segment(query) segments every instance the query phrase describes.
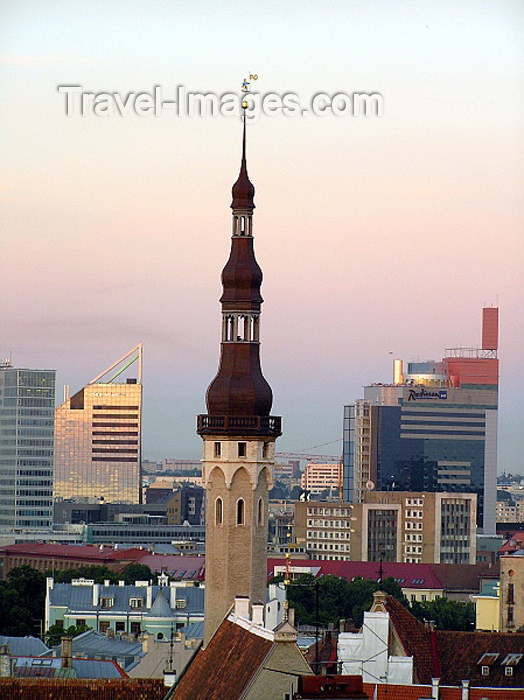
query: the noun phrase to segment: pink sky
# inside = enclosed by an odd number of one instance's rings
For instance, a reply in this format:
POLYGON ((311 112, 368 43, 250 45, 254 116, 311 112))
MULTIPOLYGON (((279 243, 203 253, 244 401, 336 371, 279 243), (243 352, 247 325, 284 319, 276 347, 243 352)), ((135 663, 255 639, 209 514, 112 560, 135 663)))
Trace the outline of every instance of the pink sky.
POLYGON ((230 189, 238 173, 241 125, 233 118, 155 118, 67 118, 57 84, 81 84, 88 91, 150 91, 156 83, 173 94, 177 85, 208 92, 236 91, 249 71, 259 74, 258 90, 296 93, 306 102, 315 92, 381 92, 385 107, 383 118, 262 118, 249 128, 249 173, 256 187, 256 253, 263 270, 262 361, 275 395, 274 412, 285 419, 278 450, 293 451, 332 441, 323 451, 340 452, 343 405, 362 395, 362 384, 391 379, 391 357, 440 359, 446 346, 480 344, 481 306, 498 302, 501 310, 500 469, 524 471, 522 365, 524 354, 524 171, 524 10, 520 2, 290 2, 286 3, 144 2, 39 3, 20 0, 3 3, 0 42, 2 49, 2 254, 0 355, 13 351, 14 365, 57 368, 57 394, 64 382, 77 389, 140 340, 145 344, 144 457, 198 457, 202 447, 195 433, 195 414, 204 411, 204 392, 216 369, 219 351, 220 273, 229 253, 230 189))

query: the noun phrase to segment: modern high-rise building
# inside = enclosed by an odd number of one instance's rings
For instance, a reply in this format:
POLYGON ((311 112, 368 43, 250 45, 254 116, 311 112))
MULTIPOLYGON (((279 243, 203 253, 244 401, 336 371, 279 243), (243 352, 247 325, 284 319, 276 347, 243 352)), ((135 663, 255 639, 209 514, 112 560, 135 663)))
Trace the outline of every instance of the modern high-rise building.
POLYGON ((142 398, 142 345, 138 344, 71 397, 65 396, 65 400, 56 410, 55 453, 55 498, 95 497, 110 502, 141 503, 141 420, 142 398), (117 381, 136 361, 138 365, 138 378, 128 376, 125 381, 117 381))
POLYGON ((484 308, 483 313, 482 348, 449 348, 441 361, 409 362, 405 374, 403 361, 395 359, 393 384, 378 383, 364 387, 364 398, 344 408, 343 490, 345 500, 357 503, 365 501, 365 492, 376 488, 380 491, 435 491, 476 493, 478 498, 477 523, 486 535, 495 532, 497 454, 497 419, 499 362, 497 358, 498 338, 498 308, 484 308))
POLYGON ((0 528, 51 528, 53 520, 53 453, 55 406, 55 370, 14 369, 9 361, 0 363, 0 528))
POLYGON ((230 257, 222 272, 222 333, 219 371, 206 392, 207 415, 198 415, 197 430, 203 440, 203 484, 206 490, 206 587, 204 645, 207 644, 238 596, 249 598, 250 603, 265 603, 267 575, 268 491, 272 486, 276 439, 281 433, 281 419, 270 415, 272 404, 272 390, 261 372, 259 327, 262 299, 261 292, 262 272, 255 258, 253 235, 254 187, 248 177, 246 159, 246 126, 244 117, 243 150, 239 176, 232 190, 232 232, 230 257))
POLYGON ((309 556, 314 559, 424 563, 474 564, 476 559, 476 494, 454 493, 387 492, 369 491, 365 503, 351 503, 334 501, 300 502, 295 505, 295 533, 297 544, 305 547, 309 556))

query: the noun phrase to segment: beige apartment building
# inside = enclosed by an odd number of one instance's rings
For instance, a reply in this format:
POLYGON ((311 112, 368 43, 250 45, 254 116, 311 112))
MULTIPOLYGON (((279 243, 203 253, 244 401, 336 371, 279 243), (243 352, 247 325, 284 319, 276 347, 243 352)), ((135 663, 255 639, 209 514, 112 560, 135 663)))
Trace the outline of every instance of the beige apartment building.
POLYGON ((524 555, 520 554, 506 555, 500 557, 500 584, 499 588, 500 608, 500 632, 513 632, 520 631, 524 626, 524 555))
POLYGON ((353 504, 335 501, 317 502, 298 502, 295 509, 295 524, 296 542, 305 546, 312 559, 429 563, 474 564, 476 556, 476 494, 432 492, 368 492, 366 503, 353 504))
POLYGON ((301 478, 301 488, 314 494, 320 494, 327 489, 331 489, 334 496, 336 496, 341 492, 342 480, 342 467, 341 463, 317 463, 313 462, 308 464, 301 478))

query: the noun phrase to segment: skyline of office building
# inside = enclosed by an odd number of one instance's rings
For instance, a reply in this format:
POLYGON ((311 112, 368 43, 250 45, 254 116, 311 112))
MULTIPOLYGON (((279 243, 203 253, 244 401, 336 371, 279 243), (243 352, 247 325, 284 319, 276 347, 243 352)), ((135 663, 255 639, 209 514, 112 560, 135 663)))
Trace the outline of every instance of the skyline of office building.
POLYGON ((344 408, 343 462, 344 466, 343 483, 344 500, 359 503, 364 501, 366 492, 375 488, 381 491, 446 491, 476 493, 478 498, 477 523, 486 535, 495 532, 497 455, 497 426, 499 365, 497 356, 498 340, 498 308, 485 308, 483 312, 482 348, 449 348, 441 361, 409 362, 405 374, 403 361, 395 359, 393 384, 377 383, 364 387, 364 398, 344 408))
POLYGON ((54 492, 55 498, 94 497, 110 502, 141 503, 141 427, 142 397, 142 344, 140 343, 72 396, 67 396, 67 386, 65 400, 56 410, 55 441, 55 479, 54 492), (122 376, 136 361, 138 365, 138 378, 127 377, 125 382, 115 380, 122 376), (114 370, 113 376, 106 378, 114 370))
POLYGON ((12 367, 10 359, 0 363, 0 528, 51 528, 53 519, 53 445, 55 410, 55 370, 40 370, 12 367))

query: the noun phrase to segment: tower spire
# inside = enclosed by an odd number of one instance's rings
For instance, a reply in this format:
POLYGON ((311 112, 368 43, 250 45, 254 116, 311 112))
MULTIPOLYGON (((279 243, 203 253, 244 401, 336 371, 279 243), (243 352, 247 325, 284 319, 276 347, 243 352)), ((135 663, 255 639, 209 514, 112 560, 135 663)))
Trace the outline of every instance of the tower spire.
POLYGON ((247 170, 246 143, 247 140, 246 113, 244 108, 242 117, 243 125, 242 148, 242 156, 239 176, 232 189, 232 202, 231 207, 233 211, 238 210, 248 210, 252 211, 255 207, 254 200, 255 189, 249 178, 247 170))
POLYGON ((276 439, 281 433, 281 419, 271 415, 272 391, 261 370, 259 326, 262 300, 261 292, 262 272, 255 258, 253 233, 254 187, 248 177, 246 151, 246 116, 243 112, 242 156, 239 176, 232 189, 232 231, 230 256, 222 272, 223 293, 220 300, 222 309, 222 333, 219 368, 206 393, 207 414, 198 416, 197 431, 204 441, 203 485, 206 490, 206 580, 204 645, 208 642, 237 596, 248 597, 252 603, 265 601, 267 571, 266 564, 268 493, 273 483, 273 469, 276 439))

